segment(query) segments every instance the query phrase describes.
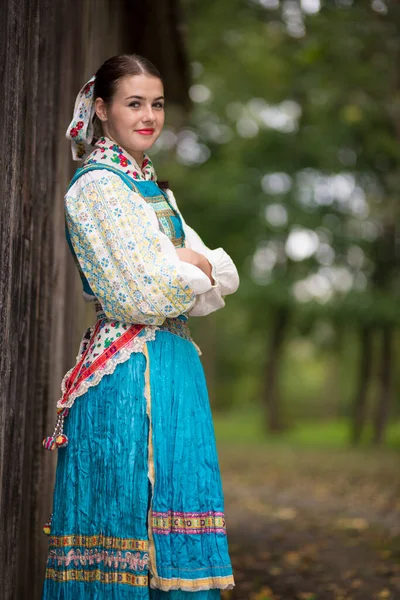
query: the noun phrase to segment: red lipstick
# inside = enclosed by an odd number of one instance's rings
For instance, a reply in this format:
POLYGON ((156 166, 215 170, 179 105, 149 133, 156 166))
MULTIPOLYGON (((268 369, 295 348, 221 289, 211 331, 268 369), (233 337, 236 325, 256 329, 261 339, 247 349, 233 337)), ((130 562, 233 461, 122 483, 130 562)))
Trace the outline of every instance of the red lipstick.
POLYGON ((144 135, 152 135, 154 133, 154 129, 146 128, 148 129, 134 130, 138 133, 144 135))

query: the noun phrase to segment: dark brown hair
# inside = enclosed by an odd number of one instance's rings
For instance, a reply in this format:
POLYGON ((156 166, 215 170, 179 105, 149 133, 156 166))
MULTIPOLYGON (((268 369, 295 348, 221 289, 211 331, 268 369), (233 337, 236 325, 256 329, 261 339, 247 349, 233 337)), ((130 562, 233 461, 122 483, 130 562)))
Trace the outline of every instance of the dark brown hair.
POLYGON ((108 59, 100 66, 95 75, 94 94, 94 98, 102 98, 106 104, 110 105, 117 88, 118 83, 123 77, 143 74, 159 78, 163 82, 162 76, 156 67, 149 60, 142 56, 137 54, 126 54, 114 56, 108 59))

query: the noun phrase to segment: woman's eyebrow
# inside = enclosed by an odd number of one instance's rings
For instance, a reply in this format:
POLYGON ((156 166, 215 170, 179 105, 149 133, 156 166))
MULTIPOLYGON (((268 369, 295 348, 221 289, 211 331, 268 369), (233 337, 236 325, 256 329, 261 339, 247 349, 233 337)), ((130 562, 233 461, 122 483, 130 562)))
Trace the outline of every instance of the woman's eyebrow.
MULTIPOLYGON (((134 98, 142 100, 146 99, 145 98, 141 96, 137 95, 133 95, 128 97, 127 96, 126 100, 134 98)), ((156 98, 155 97, 154 101, 164 99, 164 96, 161 96, 156 98)))

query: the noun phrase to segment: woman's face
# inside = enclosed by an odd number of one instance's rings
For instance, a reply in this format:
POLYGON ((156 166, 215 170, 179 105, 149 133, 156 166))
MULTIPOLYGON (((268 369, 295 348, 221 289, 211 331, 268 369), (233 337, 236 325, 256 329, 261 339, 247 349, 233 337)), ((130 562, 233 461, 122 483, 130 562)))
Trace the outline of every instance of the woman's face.
POLYGON ((143 158, 143 153, 151 147, 160 135, 164 124, 164 97, 163 84, 159 78, 142 74, 141 75, 127 76, 120 80, 110 106, 106 106, 101 98, 97 98, 95 102, 96 114, 101 121, 104 135, 115 141, 133 156, 141 166, 143 158))

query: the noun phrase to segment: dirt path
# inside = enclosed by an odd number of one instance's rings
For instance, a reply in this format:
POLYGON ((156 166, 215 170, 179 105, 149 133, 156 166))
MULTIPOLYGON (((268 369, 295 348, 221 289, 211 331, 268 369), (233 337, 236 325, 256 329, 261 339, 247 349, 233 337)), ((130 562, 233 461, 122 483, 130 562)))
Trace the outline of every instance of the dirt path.
POLYGON ((244 447, 220 445, 219 451, 223 480, 230 549, 235 571, 236 587, 233 591, 224 593, 222 598, 232 600, 373 600, 400 600, 400 455, 393 453, 293 450, 279 446, 244 447))

